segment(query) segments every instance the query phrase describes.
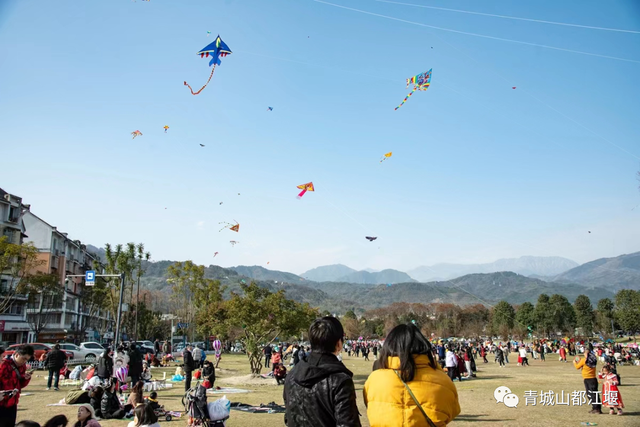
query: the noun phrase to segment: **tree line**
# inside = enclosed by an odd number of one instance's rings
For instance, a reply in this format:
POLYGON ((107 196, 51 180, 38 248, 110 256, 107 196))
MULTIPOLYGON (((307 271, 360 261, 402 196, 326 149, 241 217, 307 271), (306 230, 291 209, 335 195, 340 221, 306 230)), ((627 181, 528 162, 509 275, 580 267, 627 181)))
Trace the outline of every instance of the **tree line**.
POLYGON ((614 335, 619 330, 632 334, 640 333, 640 291, 624 289, 618 292, 613 300, 606 298, 599 300, 594 308, 588 296, 580 294, 572 305, 565 296, 558 294, 551 295, 541 294, 535 304, 527 302, 515 306, 506 301, 500 301, 492 307, 477 304, 463 307, 448 303, 395 303, 388 306, 367 311, 358 317, 352 309, 343 316, 343 323, 347 334, 350 338, 367 337, 384 337, 395 325, 415 321, 428 336, 443 337, 451 337, 510 336, 524 338, 531 336, 542 337, 553 337, 559 334, 565 334, 591 337, 595 334, 602 337, 614 335))

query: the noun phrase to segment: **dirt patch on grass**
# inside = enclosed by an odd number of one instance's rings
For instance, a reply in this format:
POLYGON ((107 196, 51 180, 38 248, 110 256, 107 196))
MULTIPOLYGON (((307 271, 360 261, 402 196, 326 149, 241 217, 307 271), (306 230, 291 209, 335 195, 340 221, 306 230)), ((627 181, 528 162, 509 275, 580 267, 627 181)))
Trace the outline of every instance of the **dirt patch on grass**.
POLYGON ((275 379, 271 378, 266 379, 259 376, 255 376, 251 374, 246 375, 229 377, 227 378, 221 378, 217 383, 241 386, 271 386, 276 385, 275 379))

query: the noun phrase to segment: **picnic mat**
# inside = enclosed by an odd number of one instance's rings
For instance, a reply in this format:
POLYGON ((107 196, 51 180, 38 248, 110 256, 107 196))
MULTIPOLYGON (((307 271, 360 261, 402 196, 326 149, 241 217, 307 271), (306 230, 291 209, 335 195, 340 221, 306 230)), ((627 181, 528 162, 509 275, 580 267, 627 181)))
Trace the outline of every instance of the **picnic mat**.
POLYGON ((207 394, 234 394, 245 393, 249 393, 252 391, 250 390, 241 389, 235 388, 228 388, 222 387, 219 389, 211 389, 207 390, 207 394))
POLYGON ((270 414, 277 413, 285 413, 286 409, 284 406, 276 404, 273 402, 266 404, 261 404, 257 406, 250 405, 238 402, 231 402, 231 409, 251 413, 266 413, 270 414))
POLYGON ((45 406, 76 406, 87 405, 82 403, 76 404, 71 404, 63 403, 57 402, 59 403, 48 404, 45 406))

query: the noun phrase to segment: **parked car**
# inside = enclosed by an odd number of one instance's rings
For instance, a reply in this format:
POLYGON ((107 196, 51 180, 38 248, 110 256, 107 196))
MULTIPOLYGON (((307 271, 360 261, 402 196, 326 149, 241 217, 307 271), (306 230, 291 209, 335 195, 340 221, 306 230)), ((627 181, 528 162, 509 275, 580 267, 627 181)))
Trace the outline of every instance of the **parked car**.
POLYGON ((96 359, 104 352, 105 348, 101 344, 94 342, 84 342, 79 345, 80 349, 81 349, 86 351, 85 358, 90 359, 96 359))
MULTIPOLYGON (((99 357, 100 354, 96 354, 96 351, 92 349, 84 349, 74 344, 70 343, 59 343, 61 349, 72 352, 73 354, 73 360, 86 360, 90 363, 99 357)), ((51 343, 50 346, 54 346, 51 343)))
POLYGON ((145 340, 141 341, 137 341, 135 342, 137 346, 147 348, 145 349, 150 349, 151 351, 155 351, 154 344, 154 343, 148 340, 145 340))
MULTIPOLYGON (((52 345, 48 344, 38 343, 29 343, 34 349, 34 356, 33 360, 39 361, 41 357, 44 353, 52 350, 52 345)), ((8 347, 3 356, 11 356, 15 352, 17 348, 23 344, 15 344, 8 347)), ((64 351, 68 358, 73 359, 75 355, 70 351, 64 350, 64 351)))

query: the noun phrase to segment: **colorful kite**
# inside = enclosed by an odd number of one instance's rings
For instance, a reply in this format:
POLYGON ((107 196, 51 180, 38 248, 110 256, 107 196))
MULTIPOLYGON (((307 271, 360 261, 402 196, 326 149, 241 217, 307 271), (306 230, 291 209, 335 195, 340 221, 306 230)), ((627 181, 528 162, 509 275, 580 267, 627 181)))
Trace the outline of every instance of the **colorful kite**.
POLYGON ((236 223, 235 225, 227 222, 221 222, 218 224, 226 224, 223 228, 218 231, 221 231, 228 228, 229 229, 232 231, 239 232, 239 224, 238 222, 234 220, 236 223))
POLYGON ((138 130, 135 131, 130 133, 134 136, 133 137, 132 139, 134 139, 138 136, 140 136, 143 134, 138 130))
POLYGON ((377 237, 366 236, 365 238, 371 242, 377 239, 377 237))
POLYGON ((432 74, 432 68, 428 71, 420 74, 407 79, 407 89, 410 85, 414 85, 413 89, 405 98, 399 106, 395 108, 395 110, 399 109, 412 95, 416 90, 420 90, 425 91, 429 88, 432 74))
POLYGON ((392 156, 392 152, 387 152, 389 153, 384 154, 383 158, 380 160, 380 164, 381 163, 386 160, 392 156))
POLYGON ((207 38, 211 33, 211 31, 207 31, 207 38))
POLYGON ((167 133, 167 131, 169 128, 169 126, 165 125, 164 128, 165 133, 167 133))
POLYGON ((273 111, 273 107, 268 107, 268 111, 273 111))
POLYGON ((184 80, 184 85, 188 87, 193 95, 197 95, 207 86, 211 79, 215 70, 216 65, 221 65, 221 61, 220 58, 224 57, 232 53, 229 48, 222 40, 219 35, 218 35, 215 41, 211 43, 197 53, 202 57, 208 57, 211 55, 212 58, 208 66, 213 66, 210 76, 206 83, 196 92, 194 92, 190 85, 184 80))
POLYGON ((309 183, 298 185, 297 188, 302 190, 297 197, 299 200, 307 191, 311 191, 311 192, 315 191, 314 188, 314 186, 312 182, 309 182, 309 183))

